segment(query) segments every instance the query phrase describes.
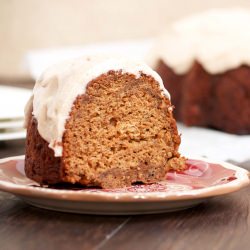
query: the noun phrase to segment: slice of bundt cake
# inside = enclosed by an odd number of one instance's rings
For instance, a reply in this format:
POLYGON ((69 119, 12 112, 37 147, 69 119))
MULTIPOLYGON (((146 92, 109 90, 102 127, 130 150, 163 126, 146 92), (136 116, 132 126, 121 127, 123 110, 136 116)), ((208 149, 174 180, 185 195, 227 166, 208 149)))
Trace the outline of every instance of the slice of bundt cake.
POLYGON ((172 109, 168 92, 164 89, 162 81, 158 74, 142 63, 122 58, 110 58, 101 56, 80 58, 48 68, 36 83, 32 97, 26 106, 26 120, 27 132, 25 166, 26 176, 42 184, 53 184, 62 182, 77 183, 89 186, 99 186, 103 188, 112 188, 128 186, 136 182, 151 183, 164 179, 166 172, 170 169, 181 169, 185 167, 185 161, 178 152, 180 141, 175 121, 172 115, 172 109))

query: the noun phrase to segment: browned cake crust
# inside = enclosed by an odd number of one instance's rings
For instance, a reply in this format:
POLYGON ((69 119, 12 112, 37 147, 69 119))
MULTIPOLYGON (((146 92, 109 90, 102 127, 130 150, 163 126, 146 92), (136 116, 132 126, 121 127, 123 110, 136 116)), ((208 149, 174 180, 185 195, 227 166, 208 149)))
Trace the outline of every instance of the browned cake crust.
POLYGON ((54 157, 54 151, 48 147, 48 143, 42 138, 38 132, 37 127, 37 122, 34 117, 30 116, 30 118, 27 129, 26 145, 25 164, 25 172, 28 177, 35 180, 39 183, 48 184, 46 183, 54 184, 62 181, 62 167, 61 169, 62 164, 61 157, 54 157))
POLYGON ((117 73, 112 71, 99 77, 89 83, 86 92, 75 100, 69 119, 67 120, 63 137, 63 157, 54 157, 54 151, 48 148, 48 143, 42 139, 37 130, 36 119, 31 115, 27 131, 25 170, 28 177, 41 183, 52 184, 61 182, 78 183, 90 186, 99 186, 105 188, 112 188, 128 186, 136 182, 151 183, 164 179, 166 172, 170 169, 181 169, 185 167, 185 160, 179 155, 178 150, 180 142, 180 137, 177 132, 176 123, 172 115, 172 107, 170 102, 167 98, 162 96, 157 82, 149 76, 143 75, 137 80, 134 75, 117 73))
POLYGON ((181 121, 188 126, 202 126, 209 127, 231 133, 240 134, 250 134, 250 68, 247 66, 242 66, 236 69, 225 72, 225 73, 213 75, 207 73, 199 63, 195 62, 190 71, 184 75, 178 75, 162 61, 159 61, 156 70, 162 78, 165 86, 170 91, 172 104, 176 107, 174 112, 177 120, 181 121))

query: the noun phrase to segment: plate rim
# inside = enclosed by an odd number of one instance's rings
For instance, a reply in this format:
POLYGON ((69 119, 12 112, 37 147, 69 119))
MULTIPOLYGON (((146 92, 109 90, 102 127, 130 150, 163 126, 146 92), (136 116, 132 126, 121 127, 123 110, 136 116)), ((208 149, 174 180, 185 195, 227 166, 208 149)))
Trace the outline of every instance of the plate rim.
POLYGON ((24 123, 24 118, 20 118, 22 119, 11 120, 13 121, 8 120, 6 121, 1 121, 0 119, 0 129, 20 129, 22 128, 23 130, 24 125, 23 127, 24 123))
MULTIPOLYGON (((10 132, 0 133, 0 141, 6 141, 15 140, 26 139, 26 130, 19 130, 21 131, 17 130, 19 131, 10 132)), ((9 158, 11 157, 6 157, 9 158)), ((5 159, 4 157, 3 159, 5 159)))
MULTIPOLYGON (((12 183, 8 181, 0 180, 0 190, 11 193, 18 196, 36 198, 44 199, 61 200, 76 202, 111 202, 115 203, 120 202, 170 202, 201 199, 204 199, 217 196, 229 194, 237 191, 249 185, 250 183, 250 175, 248 170, 234 165, 230 163, 210 159, 202 157, 197 157, 193 160, 204 160, 208 162, 220 164, 226 168, 235 170, 236 179, 224 184, 198 189, 183 191, 181 193, 167 194, 163 192, 142 193, 117 193, 107 192, 103 193, 85 192, 70 190, 65 190, 51 189, 40 187, 36 187, 12 183)), ((13 160, 20 160, 25 159, 25 155, 20 155, 18 156, 8 157, 0 159, 0 164, 13 160)))
MULTIPOLYGON (((18 91, 20 95, 26 95, 30 97, 32 94, 32 89, 27 88, 23 87, 14 86, 8 85, 0 85, 0 89, 1 89, 5 91, 18 91)), ((19 120, 24 118, 24 116, 23 112, 21 112, 17 115, 12 114, 9 116, 5 116, 0 113, 0 121, 11 120, 19 120)), ((28 98, 24 104, 25 106, 26 102, 27 104, 28 98)), ((23 107, 24 109, 24 106, 23 107)))

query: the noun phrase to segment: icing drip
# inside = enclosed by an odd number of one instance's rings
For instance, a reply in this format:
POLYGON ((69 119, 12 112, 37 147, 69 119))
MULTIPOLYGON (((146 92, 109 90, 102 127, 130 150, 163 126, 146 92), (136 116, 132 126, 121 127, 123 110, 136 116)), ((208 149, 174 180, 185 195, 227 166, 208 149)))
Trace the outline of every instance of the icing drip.
POLYGON ((172 24, 167 31, 158 41, 153 52, 155 59, 161 59, 178 74, 183 74, 189 71, 195 60, 202 64, 206 71, 212 74, 221 73, 231 69, 236 68, 244 64, 246 65, 250 65, 250 34, 249 30, 250 16, 250 11, 245 9, 217 9, 206 12, 183 19, 172 24))

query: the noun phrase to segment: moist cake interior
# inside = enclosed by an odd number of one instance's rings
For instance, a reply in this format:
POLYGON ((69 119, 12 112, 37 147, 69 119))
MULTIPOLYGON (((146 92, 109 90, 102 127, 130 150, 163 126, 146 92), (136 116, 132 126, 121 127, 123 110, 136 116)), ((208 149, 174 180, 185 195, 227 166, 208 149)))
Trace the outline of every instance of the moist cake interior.
POLYGON ((54 157, 52 149, 48 148, 48 143, 42 139, 37 131, 36 119, 31 116, 28 128, 26 159, 26 164, 31 164, 35 160, 36 167, 26 169, 27 175, 40 182, 51 184, 61 181, 73 183, 79 183, 89 186, 100 186, 104 188, 125 187, 137 182, 152 183, 163 179, 169 169, 181 169, 185 167, 184 159, 179 156, 178 149, 180 142, 180 137, 177 132, 176 123, 172 115, 172 107, 170 101, 162 93, 157 82, 151 77, 143 74, 138 78, 131 74, 111 71, 108 73, 100 76, 89 83, 85 94, 78 96, 73 105, 69 118, 66 122, 63 138, 63 157, 54 157))

